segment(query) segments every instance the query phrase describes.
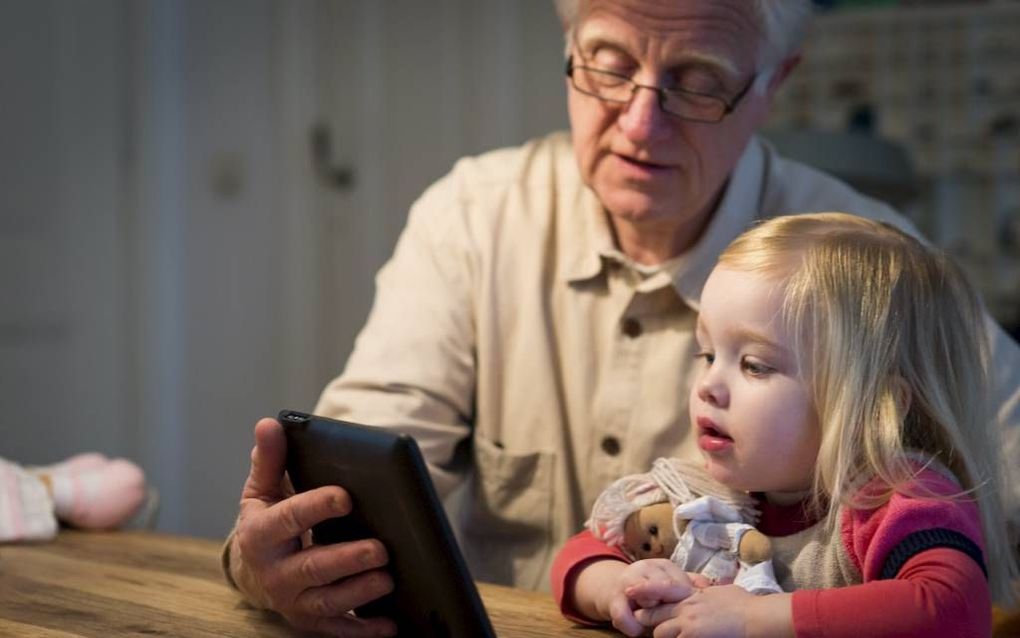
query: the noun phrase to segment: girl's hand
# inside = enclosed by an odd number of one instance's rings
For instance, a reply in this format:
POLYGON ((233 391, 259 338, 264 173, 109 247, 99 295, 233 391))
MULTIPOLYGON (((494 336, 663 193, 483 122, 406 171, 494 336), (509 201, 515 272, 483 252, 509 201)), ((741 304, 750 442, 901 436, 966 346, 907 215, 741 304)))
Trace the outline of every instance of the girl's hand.
POLYGON ((685 638, 753 638, 757 636, 793 636, 791 594, 775 594, 763 596, 755 596, 734 585, 709 587, 698 590, 680 602, 662 604, 652 608, 638 609, 634 614, 637 621, 647 628, 654 627, 653 638, 675 638, 681 635, 685 638))
POLYGON ((626 635, 632 637, 641 635, 646 629, 635 616, 634 610, 644 606, 657 606, 676 603, 685 599, 700 586, 707 585, 707 580, 700 576, 689 575, 668 559, 645 559, 628 565, 615 561, 599 561, 587 567, 579 574, 575 587, 575 599, 582 608, 584 601, 590 601, 593 608, 588 610, 587 615, 604 620, 610 620, 615 628, 626 635), (627 593, 636 586, 643 594, 633 598, 627 593))

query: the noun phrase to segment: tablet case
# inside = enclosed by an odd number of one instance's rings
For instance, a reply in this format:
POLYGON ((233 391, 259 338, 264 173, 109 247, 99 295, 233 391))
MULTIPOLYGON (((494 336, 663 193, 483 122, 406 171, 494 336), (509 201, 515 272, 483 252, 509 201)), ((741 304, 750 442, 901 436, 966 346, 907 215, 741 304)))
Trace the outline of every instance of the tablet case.
POLYGON ((287 437, 287 471, 297 493, 327 485, 340 485, 350 493, 354 507, 350 515, 326 521, 312 528, 313 540, 318 545, 372 537, 380 539, 389 552, 388 568, 395 582, 394 592, 355 611, 362 617, 386 616, 397 622, 399 635, 429 637, 496 637, 413 437, 387 430, 286 410, 278 415, 287 437))

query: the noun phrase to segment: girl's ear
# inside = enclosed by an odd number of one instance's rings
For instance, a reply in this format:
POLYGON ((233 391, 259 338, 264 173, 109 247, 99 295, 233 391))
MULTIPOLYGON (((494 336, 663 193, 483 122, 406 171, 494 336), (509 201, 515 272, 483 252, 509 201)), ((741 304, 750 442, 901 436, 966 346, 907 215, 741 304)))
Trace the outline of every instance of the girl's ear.
POLYGON ((906 380, 901 375, 897 374, 892 376, 890 383, 893 396, 898 411, 904 418, 907 414, 912 404, 912 392, 906 380))

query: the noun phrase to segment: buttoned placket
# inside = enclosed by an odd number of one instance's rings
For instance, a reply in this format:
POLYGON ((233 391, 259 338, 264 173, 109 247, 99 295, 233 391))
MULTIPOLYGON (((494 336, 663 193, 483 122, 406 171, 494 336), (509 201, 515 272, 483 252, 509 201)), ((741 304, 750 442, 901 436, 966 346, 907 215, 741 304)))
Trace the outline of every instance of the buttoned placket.
POLYGON ((628 443, 641 427, 634 423, 641 391, 641 382, 650 340, 648 333, 656 329, 662 318, 656 315, 661 305, 659 295, 672 283, 664 272, 643 279, 629 264, 615 263, 605 272, 610 296, 626 300, 617 323, 603 380, 604 388, 596 394, 601 400, 594 408, 595 417, 592 452, 595 457, 589 465, 591 475, 587 485, 596 493, 622 475, 630 471, 635 463, 627 461, 633 455, 628 443))

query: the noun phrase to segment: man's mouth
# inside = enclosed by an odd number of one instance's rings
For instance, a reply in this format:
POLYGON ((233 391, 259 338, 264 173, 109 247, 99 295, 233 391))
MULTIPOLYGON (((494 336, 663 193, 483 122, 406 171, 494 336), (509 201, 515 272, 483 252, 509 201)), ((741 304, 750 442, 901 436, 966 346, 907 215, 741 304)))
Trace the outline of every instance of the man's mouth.
POLYGON ((616 156, 627 163, 642 168, 652 170, 660 170, 670 168, 665 164, 649 161, 641 160, 634 157, 617 153, 616 156))

